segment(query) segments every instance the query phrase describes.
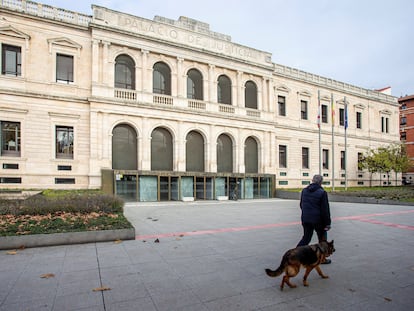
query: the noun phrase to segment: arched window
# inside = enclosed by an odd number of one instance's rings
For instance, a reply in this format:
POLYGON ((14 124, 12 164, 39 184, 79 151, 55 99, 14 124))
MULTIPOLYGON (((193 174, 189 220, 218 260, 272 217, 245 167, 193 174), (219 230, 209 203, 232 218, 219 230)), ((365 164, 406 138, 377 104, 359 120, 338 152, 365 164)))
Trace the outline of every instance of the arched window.
POLYGON ((173 147, 172 136, 168 130, 163 128, 157 128, 152 131, 151 137, 151 170, 173 171, 173 147))
POLYGON ((252 81, 247 81, 245 84, 245 107, 248 108, 257 109, 257 88, 256 84, 252 81))
POLYGON ((248 173, 258 173, 258 146, 256 140, 252 137, 248 137, 245 142, 245 154, 244 152, 245 160, 245 172, 248 173))
POLYGON ((133 170, 137 170, 137 134, 135 130, 130 126, 126 124, 120 124, 113 129, 112 134, 112 169, 133 170))
POLYGON ((232 104, 231 89, 231 81, 226 75, 222 75, 218 77, 217 92, 218 100, 217 98, 218 103, 221 103, 230 105, 232 104))
POLYGON ((195 131, 192 131, 187 134, 186 141, 186 171, 204 172, 204 141, 203 136, 199 133, 195 131))
POLYGON ((167 64, 166 64, 162 62, 157 62, 153 67, 153 93, 160 94, 171 95, 171 71, 167 64))
POLYGON ((115 60, 115 88, 131 89, 135 89, 135 64, 133 60, 130 56, 126 55, 119 55, 115 60))
POLYGON ((190 69, 187 74, 187 98, 192 99, 203 100, 203 87, 202 74, 196 69, 190 69))
POLYGON ((218 137, 217 142, 217 172, 232 172, 233 170, 233 147, 231 138, 227 135, 226 134, 222 134, 218 137))

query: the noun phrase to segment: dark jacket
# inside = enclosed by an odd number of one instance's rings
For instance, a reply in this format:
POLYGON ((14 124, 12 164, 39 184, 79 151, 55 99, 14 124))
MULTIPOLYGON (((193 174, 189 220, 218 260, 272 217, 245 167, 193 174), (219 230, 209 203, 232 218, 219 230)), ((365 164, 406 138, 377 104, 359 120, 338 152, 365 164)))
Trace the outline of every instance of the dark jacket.
POLYGON ((315 183, 312 183, 302 190, 300 203, 300 207, 302 211, 301 219, 303 224, 304 223, 320 224, 324 226, 330 226, 331 224, 330 210, 327 193, 320 185, 315 183))

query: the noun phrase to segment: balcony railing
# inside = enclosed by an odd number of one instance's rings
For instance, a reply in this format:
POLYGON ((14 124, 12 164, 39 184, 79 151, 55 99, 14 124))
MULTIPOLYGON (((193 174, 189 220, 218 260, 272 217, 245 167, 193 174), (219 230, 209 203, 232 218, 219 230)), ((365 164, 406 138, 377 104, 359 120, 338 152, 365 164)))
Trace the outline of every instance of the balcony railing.
MULTIPOLYGON (((112 89, 113 96, 117 99, 133 105, 140 105, 151 104, 166 107, 173 107, 195 111, 203 111, 213 113, 217 113, 257 119, 272 119, 272 113, 241 107, 224 104, 214 103, 207 101, 183 98, 179 98, 167 95, 148 93, 138 92, 134 90, 122 89, 112 89)), ((107 91, 110 91, 108 87, 107 91)))

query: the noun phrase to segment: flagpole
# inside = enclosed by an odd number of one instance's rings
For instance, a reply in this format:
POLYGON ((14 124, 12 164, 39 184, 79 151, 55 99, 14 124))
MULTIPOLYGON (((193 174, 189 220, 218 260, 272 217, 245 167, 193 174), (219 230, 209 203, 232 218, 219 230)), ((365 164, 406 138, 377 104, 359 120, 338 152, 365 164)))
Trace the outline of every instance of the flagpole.
POLYGON ((322 175, 322 163, 321 156, 322 158, 321 149, 321 111, 320 94, 320 90, 318 90, 318 118, 317 123, 318 121, 319 135, 319 143, 318 147, 319 157, 319 175, 322 175))
POLYGON ((344 132, 345 140, 345 160, 344 158, 345 163, 343 164, 345 164, 344 169, 345 167, 345 190, 347 190, 347 136, 348 118, 348 109, 347 105, 346 96, 344 98, 345 111, 344 109, 344 124, 345 134, 344 132))
POLYGON ((332 191, 336 190, 335 189, 335 163, 334 158, 335 160, 335 154, 334 149, 335 151, 334 138, 334 124, 335 120, 334 116, 335 116, 334 104, 333 93, 331 93, 331 114, 332 132, 332 191))

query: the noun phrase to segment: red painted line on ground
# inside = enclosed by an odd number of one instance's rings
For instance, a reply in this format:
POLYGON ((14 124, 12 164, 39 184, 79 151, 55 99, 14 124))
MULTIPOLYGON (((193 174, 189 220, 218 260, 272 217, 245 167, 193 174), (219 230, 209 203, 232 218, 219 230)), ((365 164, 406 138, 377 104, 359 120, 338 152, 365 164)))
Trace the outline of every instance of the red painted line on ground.
POLYGON ((383 222, 375 220, 369 219, 359 219, 359 221, 368 223, 381 225, 394 228, 410 230, 414 231, 414 226, 404 225, 392 223, 387 222, 383 222))
MULTIPOLYGON (((298 225, 302 223, 299 221, 295 222, 290 222, 271 224, 258 225, 254 226, 237 227, 216 229, 185 232, 163 233, 159 234, 139 235, 135 236, 137 240, 142 240, 158 238, 178 237, 189 236, 194 236, 201 235, 222 233, 229 232, 237 232, 271 228, 284 227, 298 225)), ((337 217, 333 219, 333 221, 350 220, 354 220, 367 222, 371 223, 380 224, 391 227, 402 229, 414 230, 414 226, 401 225, 383 222, 367 219, 369 217, 374 217, 392 215, 398 215, 403 214, 414 213, 414 210, 410 210, 406 211, 399 211, 380 213, 367 214, 361 215, 349 216, 337 217)))

